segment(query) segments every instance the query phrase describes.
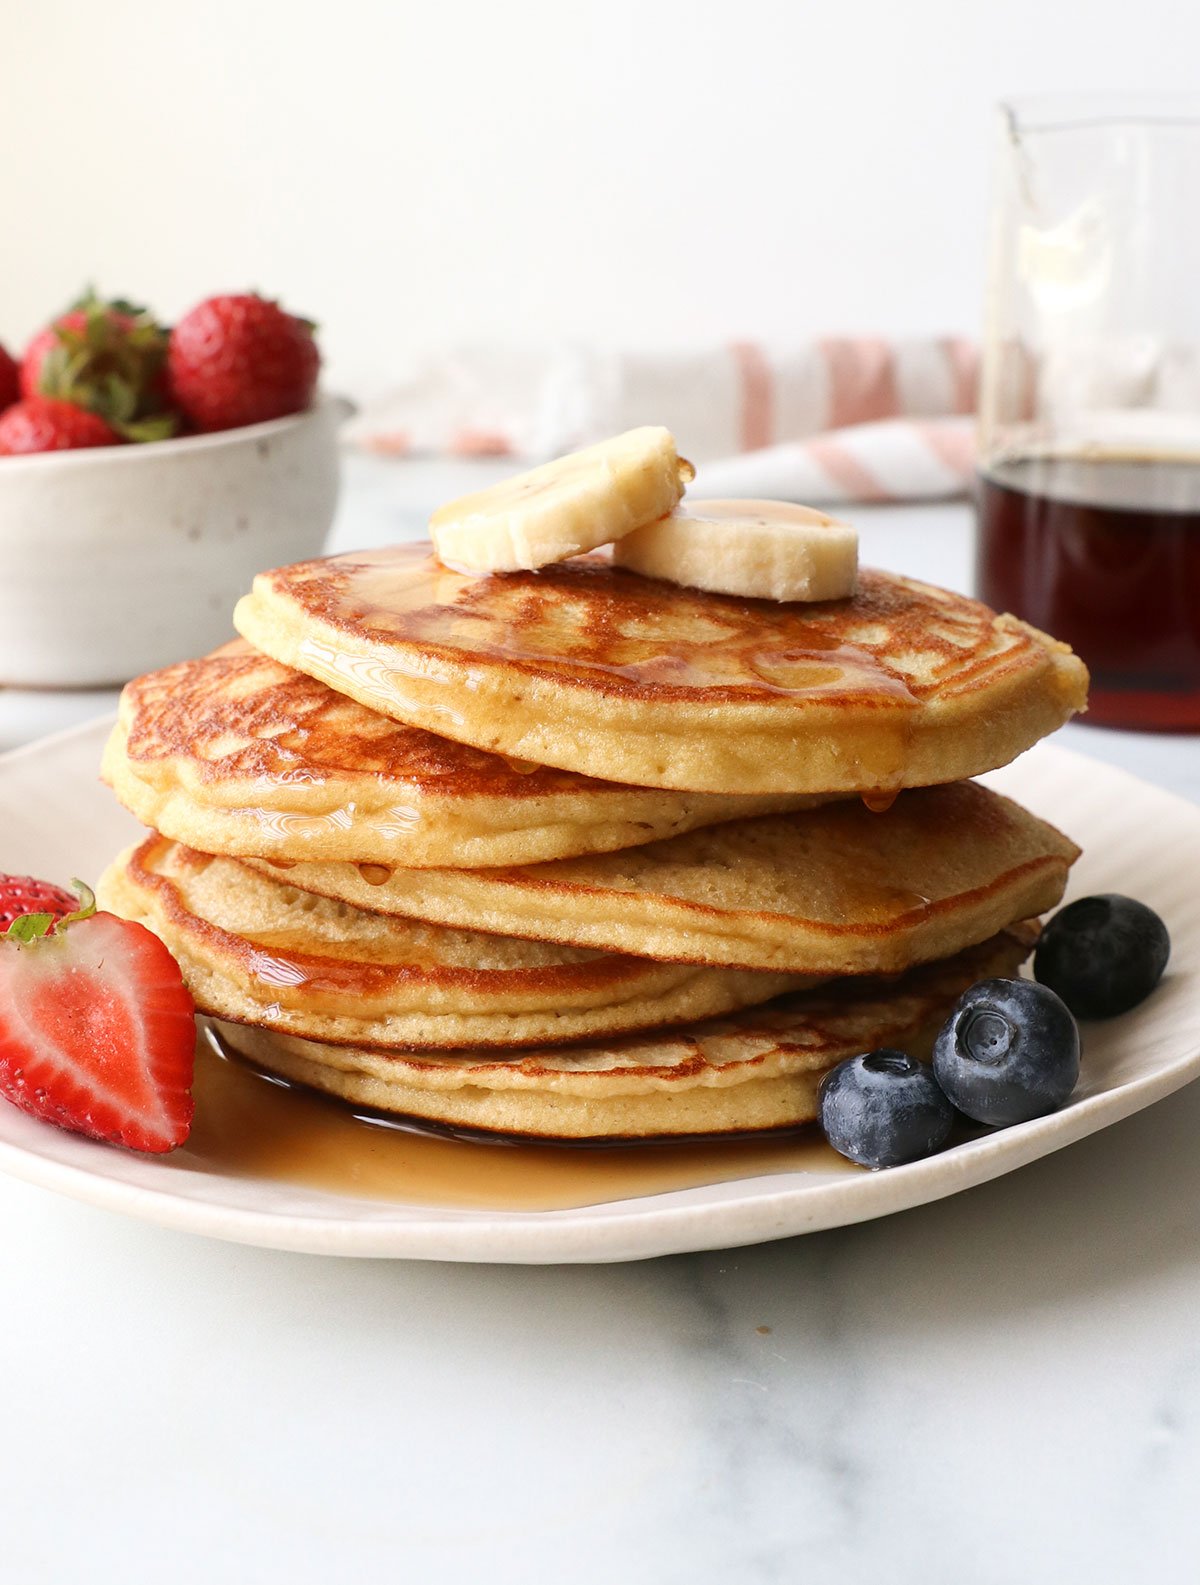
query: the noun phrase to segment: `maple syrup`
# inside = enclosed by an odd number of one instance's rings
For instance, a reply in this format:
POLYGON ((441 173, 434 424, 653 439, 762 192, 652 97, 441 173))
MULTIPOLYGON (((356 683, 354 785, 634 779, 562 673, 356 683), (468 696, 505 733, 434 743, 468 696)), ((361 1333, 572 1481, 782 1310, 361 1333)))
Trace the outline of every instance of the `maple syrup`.
POLYGON ((436 1130, 425 1124, 359 1108, 268 1075, 228 1052, 212 1029, 205 1029, 198 1044, 195 1082, 196 1116, 189 1141, 168 1159, 178 1167, 206 1173, 285 1181, 346 1196, 441 1207, 522 1211, 569 1209, 738 1179, 797 1171, 825 1174, 861 1171, 835 1153, 812 1128, 740 1138, 616 1145, 537 1144, 462 1130, 436 1130))
POLYGON ((877 814, 885 814, 890 810, 898 798, 900 789, 882 789, 863 792, 861 796, 861 801, 870 812, 877 814))
POLYGON ((1090 668, 1091 685, 1086 723, 1182 732, 1200 728, 1200 461, 1098 454, 1026 457, 995 465, 980 476, 977 580, 980 597, 995 608, 1011 612, 1071 645, 1090 668))

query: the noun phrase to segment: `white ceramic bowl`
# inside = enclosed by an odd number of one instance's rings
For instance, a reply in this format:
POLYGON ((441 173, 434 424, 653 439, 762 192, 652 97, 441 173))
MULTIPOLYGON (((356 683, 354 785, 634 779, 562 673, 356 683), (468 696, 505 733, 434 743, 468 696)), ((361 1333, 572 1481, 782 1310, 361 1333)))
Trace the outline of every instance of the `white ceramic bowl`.
POLYGON ((209 650, 233 635, 230 612, 256 571, 318 555, 335 514, 339 472, 336 431, 351 405, 337 397, 324 397, 306 413, 236 430, 152 443, 0 459, 0 684, 31 687, 78 687, 120 684, 136 674, 209 650))

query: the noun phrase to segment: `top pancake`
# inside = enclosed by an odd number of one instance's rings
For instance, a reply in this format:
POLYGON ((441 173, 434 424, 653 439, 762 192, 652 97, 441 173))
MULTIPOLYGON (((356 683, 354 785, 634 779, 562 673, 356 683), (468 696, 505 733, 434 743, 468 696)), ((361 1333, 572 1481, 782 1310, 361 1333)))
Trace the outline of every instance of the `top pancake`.
POLYGON ((117 725, 105 750, 102 774, 124 804, 145 824, 202 852, 293 861, 379 863, 410 868, 522 864, 633 847, 714 822, 802 804, 799 798, 739 798, 613 785, 567 772, 508 760, 392 721, 304 674, 287 669, 238 641, 203 659, 182 662, 132 681, 123 692, 117 725))
POLYGON ((447 570, 421 544, 307 562, 261 574, 234 613, 237 627, 258 649, 385 714, 463 743, 616 782, 717 793, 782 794, 867 791, 950 782, 1006 763, 1085 706, 1087 670, 1068 648, 1010 616, 998 616, 976 601, 887 573, 864 570, 852 599, 803 605, 743 599, 687 590, 612 567, 604 556, 588 556, 535 572, 476 578, 447 570))

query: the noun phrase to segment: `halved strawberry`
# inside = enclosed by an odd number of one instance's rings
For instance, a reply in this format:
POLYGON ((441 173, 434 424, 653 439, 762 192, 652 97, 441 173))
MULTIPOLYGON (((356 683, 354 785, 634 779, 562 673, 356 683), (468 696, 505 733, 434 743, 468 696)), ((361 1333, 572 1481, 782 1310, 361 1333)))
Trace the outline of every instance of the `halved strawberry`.
POLYGON ((0 1094, 32 1115, 70 1130, 139 1151, 162 1153, 186 1140, 193 1115, 194 1009, 178 967, 167 948, 145 927, 96 910, 91 894, 82 886, 83 907, 57 920, 46 913, 19 917, 0 940, 0 1094))

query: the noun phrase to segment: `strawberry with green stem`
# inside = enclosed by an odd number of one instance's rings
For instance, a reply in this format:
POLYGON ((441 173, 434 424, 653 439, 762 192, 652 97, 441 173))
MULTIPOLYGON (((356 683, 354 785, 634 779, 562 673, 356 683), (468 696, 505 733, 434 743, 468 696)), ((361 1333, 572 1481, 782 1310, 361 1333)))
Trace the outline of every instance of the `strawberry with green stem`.
POLYGON ((166 410, 166 381, 167 331, 144 309, 122 300, 106 301, 90 289, 74 306, 33 337, 22 359, 20 374, 21 391, 25 398, 47 397, 72 403, 104 420, 122 439, 139 441, 167 438, 178 429, 178 415, 166 410))

